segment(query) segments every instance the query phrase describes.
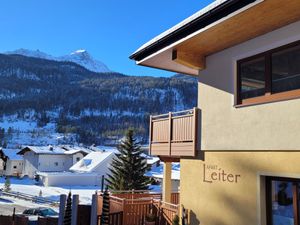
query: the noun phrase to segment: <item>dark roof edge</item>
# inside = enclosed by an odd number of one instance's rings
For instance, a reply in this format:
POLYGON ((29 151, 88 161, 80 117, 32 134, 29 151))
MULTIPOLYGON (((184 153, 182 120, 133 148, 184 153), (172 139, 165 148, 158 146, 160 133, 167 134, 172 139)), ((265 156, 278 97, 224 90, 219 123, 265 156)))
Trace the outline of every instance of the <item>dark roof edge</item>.
POLYGON ((132 54, 129 58, 134 60, 139 61, 145 58, 161 49, 170 45, 195 32, 215 22, 236 11, 258 0, 229 0, 217 6, 211 10, 198 17, 174 31, 142 49, 132 54))

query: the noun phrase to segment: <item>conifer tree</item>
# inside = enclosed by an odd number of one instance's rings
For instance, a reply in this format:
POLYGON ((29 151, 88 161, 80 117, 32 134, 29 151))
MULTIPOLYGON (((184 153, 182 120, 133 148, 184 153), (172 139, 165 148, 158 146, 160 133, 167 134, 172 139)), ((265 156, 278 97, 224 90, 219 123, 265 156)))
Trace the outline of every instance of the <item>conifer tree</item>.
POLYGON ((138 141, 134 138, 134 134, 133 130, 129 129, 126 133, 124 140, 122 140, 118 148, 118 152, 112 162, 110 169, 109 167, 110 172, 107 179, 108 187, 112 190, 133 190, 131 189, 139 190, 143 190, 148 189, 148 185, 150 184, 150 179, 144 175, 147 170, 147 162, 145 158, 141 155, 142 153, 141 147, 138 141))
POLYGON ((71 192, 69 192, 67 200, 65 212, 64 217, 63 225, 71 225, 72 211, 72 203, 71 192))
POLYGON ((4 191, 9 192, 11 189, 11 185, 10 178, 8 177, 5 178, 4 191))

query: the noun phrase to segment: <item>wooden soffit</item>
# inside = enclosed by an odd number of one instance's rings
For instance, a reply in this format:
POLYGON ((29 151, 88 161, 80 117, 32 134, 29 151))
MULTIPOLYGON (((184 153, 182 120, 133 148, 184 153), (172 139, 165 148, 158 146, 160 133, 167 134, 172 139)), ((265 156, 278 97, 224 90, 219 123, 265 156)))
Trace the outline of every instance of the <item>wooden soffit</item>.
POLYGON ((262 0, 257 3, 246 7, 210 25, 167 47, 147 57, 141 61, 137 62, 137 64, 171 71, 193 75, 198 75, 200 70, 205 69, 205 57, 210 55, 272 31, 292 23, 300 20, 300 0, 262 0))

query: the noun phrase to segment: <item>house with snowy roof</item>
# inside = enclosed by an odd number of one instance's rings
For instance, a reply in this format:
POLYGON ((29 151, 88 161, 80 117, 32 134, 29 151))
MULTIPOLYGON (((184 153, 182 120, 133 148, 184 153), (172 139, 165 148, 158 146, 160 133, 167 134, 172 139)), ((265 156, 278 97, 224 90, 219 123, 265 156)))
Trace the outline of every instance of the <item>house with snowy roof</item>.
POLYGON ((57 172, 68 171, 71 166, 80 161, 83 157, 87 155, 90 151, 89 149, 78 148, 69 146, 26 146, 20 150, 17 154, 23 156, 24 160, 23 167, 23 174, 33 178, 37 172, 57 172))
POLYGON ((20 176, 22 175, 23 167, 23 158, 22 156, 17 154, 20 150, 18 149, 0 149, 0 173, 1 175, 10 176, 20 176))
POLYGON ((114 156, 115 156, 114 152, 108 151, 110 152, 102 151, 95 151, 91 152, 71 167, 68 172, 38 172, 40 183, 45 186, 92 186, 96 185, 101 186, 101 179, 103 175, 106 176, 109 172, 109 168, 114 156))
MULTIPOLYGON (((160 163, 159 166, 157 166, 153 168, 145 174, 147 176, 153 179, 157 184, 155 185, 151 185, 151 189, 154 191, 161 191, 163 187, 162 188, 164 176, 164 167, 163 163, 160 163)), ((178 192, 180 189, 180 163, 172 163, 171 178, 171 188, 172 192, 178 192)))

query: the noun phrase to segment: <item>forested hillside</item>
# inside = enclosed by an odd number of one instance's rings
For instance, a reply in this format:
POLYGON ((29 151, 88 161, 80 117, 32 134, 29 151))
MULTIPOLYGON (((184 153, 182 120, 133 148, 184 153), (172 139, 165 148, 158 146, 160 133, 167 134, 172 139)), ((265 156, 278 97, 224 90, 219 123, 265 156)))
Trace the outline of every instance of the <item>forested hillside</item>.
POLYGON ((149 115, 187 109, 196 106, 197 86, 196 80, 179 75, 168 78, 163 78, 132 76, 116 73, 100 73, 92 72, 77 64, 70 62, 57 61, 16 55, 10 55, 0 54, 0 111, 3 119, 13 116, 17 119, 30 119, 38 121, 38 126, 42 127, 51 122, 55 123, 57 132, 64 133, 75 133, 79 142, 87 144, 100 144, 108 140, 114 140, 120 138, 128 127, 132 127, 136 129, 143 142, 147 142, 149 115))

